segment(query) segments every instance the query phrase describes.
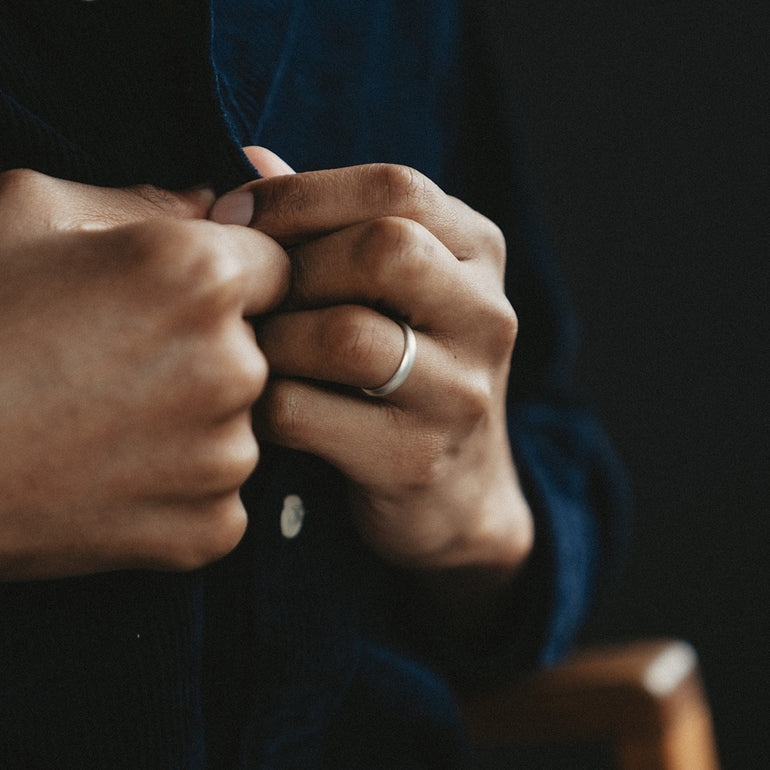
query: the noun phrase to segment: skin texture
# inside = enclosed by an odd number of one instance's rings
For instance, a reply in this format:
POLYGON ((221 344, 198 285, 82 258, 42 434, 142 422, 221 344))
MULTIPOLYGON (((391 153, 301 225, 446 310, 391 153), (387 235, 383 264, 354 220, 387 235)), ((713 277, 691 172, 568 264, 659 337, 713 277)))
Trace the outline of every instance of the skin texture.
POLYGON ((292 267, 291 290, 277 312, 258 325, 258 341, 270 363, 271 381, 256 407, 258 436, 324 457, 348 477, 351 509, 362 538, 385 558, 414 571, 442 606, 467 610, 478 597, 505 586, 527 558, 533 543, 533 522, 511 459, 505 420, 506 387, 518 320, 503 291, 505 244, 499 229, 483 216, 448 195, 411 168, 377 165, 293 175, 290 168, 262 148, 247 148, 247 153, 266 178, 247 187, 254 205, 247 206, 242 189, 235 207, 222 200, 212 210, 213 219, 237 211, 241 222, 268 234, 288 249, 292 267), (376 386, 390 378, 403 352, 403 336, 393 318, 405 319, 415 331, 418 351, 415 366, 406 383, 389 397, 374 399, 362 395, 356 386, 376 386))
POLYGON ((506 382, 517 329, 516 315, 503 293, 505 242, 495 225, 411 169, 383 164, 299 174, 263 148, 246 148, 264 178, 216 202, 206 190, 177 195, 151 188, 106 191, 22 171, 0 174, 0 274, 0 357, 6 370, 0 386, 0 579, 44 578, 124 568, 192 569, 221 557, 238 543, 247 522, 237 491, 258 462, 258 438, 323 456, 347 477, 351 513, 365 543, 387 559, 414 573, 422 589, 466 624, 478 614, 466 610, 508 585, 531 551, 534 527, 510 454, 505 422, 506 382), (391 376, 403 353, 403 335, 394 317, 407 321, 417 336, 417 361, 405 385, 386 398, 368 398, 358 388, 378 386, 391 376))
POLYGON ((289 266, 285 251, 259 232, 203 221, 214 196, 205 190, 178 196, 151 188, 108 190, 59 181, 28 170, 0 174, 0 356, 4 371, 0 383, 0 579, 45 578, 137 567, 184 570, 201 566, 229 552, 240 540, 247 520, 237 491, 257 463, 258 449, 251 428, 251 406, 266 385, 267 365, 244 315, 270 311, 288 290, 289 266))

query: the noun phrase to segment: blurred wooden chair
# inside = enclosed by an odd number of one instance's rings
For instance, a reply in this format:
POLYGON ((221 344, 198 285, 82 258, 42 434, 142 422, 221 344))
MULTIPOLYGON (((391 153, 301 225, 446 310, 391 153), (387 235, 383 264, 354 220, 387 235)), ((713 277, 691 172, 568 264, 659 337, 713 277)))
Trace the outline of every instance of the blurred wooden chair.
POLYGON ((512 683, 497 685, 461 696, 461 705, 469 734, 474 741, 493 743, 547 741, 600 741, 609 745, 619 770, 718 770, 719 766, 710 712, 699 673, 697 656, 690 644, 675 640, 650 640, 590 649, 553 668, 526 675, 512 683))

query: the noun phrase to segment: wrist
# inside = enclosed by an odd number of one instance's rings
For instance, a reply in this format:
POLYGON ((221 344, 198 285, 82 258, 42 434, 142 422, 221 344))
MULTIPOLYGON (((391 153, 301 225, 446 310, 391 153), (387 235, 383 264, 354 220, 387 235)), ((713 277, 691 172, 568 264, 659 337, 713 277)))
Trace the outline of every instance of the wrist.
POLYGON ((484 474, 479 473, 474 476, 475 482, 473 486, 467 486, 462 517, 467 524, 451 549, 447 552, 443 563, 434 565, 440 568, 462 568, 481 573, 487 572, 491 579, 496 575, 503 581, 517 572, 526 561, 534 545, 534 522, 531 510, 523 491, 509 451, 506 447, 494 455, 499 460, 484 474))
POLYGON ((427 565, 412 572, 420 593, 435 623, 453 637, 473 637, 495 622, 513 591, 534 547, 534 525, 531 509, 522 491, 514 466, 511 462, 507 469, 497 476, 496 483, 488 485, 480 499, 474 526, 442 564, 427 565))

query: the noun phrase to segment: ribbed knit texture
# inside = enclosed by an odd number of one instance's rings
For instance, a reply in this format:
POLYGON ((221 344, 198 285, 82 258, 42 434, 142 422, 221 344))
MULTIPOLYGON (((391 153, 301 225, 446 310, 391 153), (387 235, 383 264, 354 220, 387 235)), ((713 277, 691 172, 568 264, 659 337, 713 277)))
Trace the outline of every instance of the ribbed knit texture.
POLYGON ((202 633, 200 576, 160 576, 138 573, 129 575, 105 575, 50 583, 4 585, 0 597, 0 754, 2 767, 34 768, 53 767, 101 767, 124 768, 153 767, 186 768, 203 767, 202 714, 200 696, 202 633))

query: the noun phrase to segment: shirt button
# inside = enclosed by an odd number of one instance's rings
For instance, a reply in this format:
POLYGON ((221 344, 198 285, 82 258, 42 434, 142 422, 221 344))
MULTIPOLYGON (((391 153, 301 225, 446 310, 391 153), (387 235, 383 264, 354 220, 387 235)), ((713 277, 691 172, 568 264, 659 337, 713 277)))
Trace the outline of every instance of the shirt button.
POLYGON ((295 538, 301 531, 306 513, 304 503, 298 495, 293 494, 285 497, 283 503, 283 508, 281 512, 280 521, 281 532, 284 537, 288 539, 295 538))

